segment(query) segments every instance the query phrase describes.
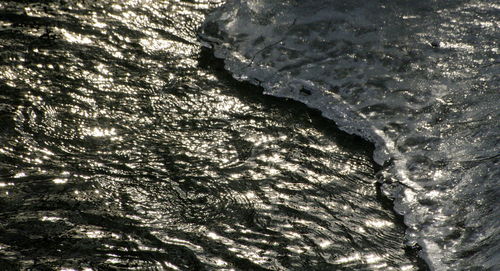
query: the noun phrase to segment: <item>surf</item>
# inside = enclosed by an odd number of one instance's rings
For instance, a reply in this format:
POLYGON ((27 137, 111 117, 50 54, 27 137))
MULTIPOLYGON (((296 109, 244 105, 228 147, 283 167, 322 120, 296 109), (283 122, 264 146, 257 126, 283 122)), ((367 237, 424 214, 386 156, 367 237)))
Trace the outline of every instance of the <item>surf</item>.
POLYGON ((321 111, 324 117, 334 120, 339 128, 349 133, 361 136, 375 144, 374 160, 384 168, 379 175, 385 195, 394 199, 395 210, 402 215, 408 228, 406 234, 408 246, 418 245, 422 247, 420 255, 433 270, 460 270, 471 268, 491 270, 500 263, 496 250, 500 250, 498 217, 500 213, 498 206, 499 149, 498 104, 498 48, 494 41, 500 37, 494 22, 499 7, 487 1, 474 2, 458 1, 442 3, 424 1, 417 3, 344 1, 234 1, 226 2, 209 16, 201 30, 200 39, 225 63, 225 67, 237 80, 250 82, 263 88, 264 94, 296 100, 321 111))

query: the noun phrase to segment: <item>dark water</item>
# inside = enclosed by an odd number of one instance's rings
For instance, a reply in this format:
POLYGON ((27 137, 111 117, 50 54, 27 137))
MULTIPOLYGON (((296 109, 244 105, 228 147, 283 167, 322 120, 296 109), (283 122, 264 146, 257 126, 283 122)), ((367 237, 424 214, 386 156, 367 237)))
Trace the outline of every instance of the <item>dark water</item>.
POLYGON ((372 161, 373 147, 359 138, 342 133, 334 124, 299 103, 262 95, 259 88, 234 81, 209 51, 202 50, 196 35, 206 15, 219 4, 215 1, 4 1, 0 2, 0 270, 412 270, 425 269, 413 250, 404 244, 404 226, 377 188, 375 174, 378 169, 372 161))

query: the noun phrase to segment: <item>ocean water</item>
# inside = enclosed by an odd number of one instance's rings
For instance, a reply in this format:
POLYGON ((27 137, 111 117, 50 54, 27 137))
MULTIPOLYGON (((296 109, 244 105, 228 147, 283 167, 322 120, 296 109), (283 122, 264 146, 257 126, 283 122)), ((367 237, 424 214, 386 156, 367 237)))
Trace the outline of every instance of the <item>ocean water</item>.
POLYGON ((335 1, 111 0, 25 1, 0 1, 0 270, 428 270, 497 270, 499 265, 499 163, 498 20, 500 6, 491 1, 335 1))
POLYGON ((319 0, 315 1, 229 0, 207 18, 200 36, 236 79, 261 86, 265 94, 296 100, 321 111, 323 116, 333 120, 343 131, 361 136, 375 145, 374 160, 383 167, 379 175, 383 193, 394 200, 395 210, 405 218, 407 246, 419 245, 422 249, 419 254, 433 270, 500 270, 500 178, 499 75, 500 5, 494 1, 430 1, 349 1, 319 0))
MULTIPOLYGON (((338 129, 335 123, 299 102, 262 94, 262 88, 235 80, 232 75, 242 78, 241 62, 233 62, 225 71, 222 60, 214 58, 214 52, 204 47, 198 36, 209 13, 215 12, 208 20, 222 29, 228 20, 217 16, 232 10, 246 10, 246 5, 230 2, 219 10, 224 1, 83 0, 55 1, 0 1, 0 270, 361 270, 427 270, 416 245, 406 242, 405 225, 381 190, 379 176, 392 174, 391 167, 376 175, 382 168, 373 161, 374 145, 355 135, 350 135, 338 129)), ((480 233, 471 228, 471 241, 484 240, 477 255, 484 255, 486 268, 496 262, 484 249, 495 245, 487 239, 495 225, 480 224, 486 230, 480 233)), ((485 167, 495 161, 484 157, 483 161, 470 161, 470 167, 485 167)), ((471 200, 479 218, 494 223, 475 202, 471 200)), ((240 22, 252 28, 249 15, 243 15, 240 22)), ((236 33, 225 31, 227 39, 236 33)), ((214 51, 221 57, 222 46, 214 51)), ((488 192, 483 184, 477 191, 488 192)), ((275 41, 264 35, 265 43, 275 41)), ((377 158, 382 150, 379 142, 377 158)), ((484 198, 484 205, 492 202, 484 198)))

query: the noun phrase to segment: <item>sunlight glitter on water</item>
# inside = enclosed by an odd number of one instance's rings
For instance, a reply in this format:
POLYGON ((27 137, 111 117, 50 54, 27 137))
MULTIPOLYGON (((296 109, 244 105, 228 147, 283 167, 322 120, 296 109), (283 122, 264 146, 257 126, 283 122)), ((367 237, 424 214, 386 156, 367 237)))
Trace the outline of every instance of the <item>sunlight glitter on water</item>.
POLYGON ((2 179, 2 227, 18 231, 20 235, 0 234, 0 245, 16 246, 21 238, 31 239, 47 235, 41 250, 37 242, 25 242, 25 248, 11 252, 22 261, 8 260, 9 264, 32 268, 35 259, 42 266, 80 270, 91 268, 142 270, 146 269, 213 270, 270 269, 299 270, 319 265, 336 266, 335 258, 352 254, 356 246, 363 247, 359 258, 343 266, 347 269, 387 263, 396 266, 408 263, 402 244, 402 231, 396 224, 388 224, 376 235, 377 223, 366 225, 366 220, 381 221, 394 219, 393 214, 378 203, 369 146, 336 130, 334 124, 299 105, 261 95, 259 89, 239 84, 210 66, 216 62, 201 52, 196 32, 213 1, 186 1, 76 2, 68 1, 63 9, 53 8, 49 17, 42 7, 36 12, 50 22, 54 15, 59 21, 47 26, 49 37, 40 37, 45 29, 27 25, 15 26, 21 30, 5 38, 14 44, 5 52, 22 50, 22 57, 5 53, 8 61, 16 61, 16 67, 2 61, 0 78, 6 79, 6 95, 14 111, 0 116, 8 124, 0 135, 7 143, 1 146, 2 179), (381 250, 388 251, 394 258, 374 259, 363 257, 381 250), (24 251, 37 251, 37 256, 24 251), (366 232, 356 230, 362 226, 366 232))

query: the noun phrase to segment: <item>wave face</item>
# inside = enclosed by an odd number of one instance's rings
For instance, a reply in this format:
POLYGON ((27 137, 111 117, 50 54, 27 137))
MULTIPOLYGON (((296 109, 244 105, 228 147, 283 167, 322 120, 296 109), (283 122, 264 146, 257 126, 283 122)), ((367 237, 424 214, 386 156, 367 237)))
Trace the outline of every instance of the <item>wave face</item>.
POLYGON ((251 82, 264 88, 266 94, 294 99, 320 110, 324 117, 332 119, 345 131, 365 137, 376 145, 375 161, 386 166, 381 174, 384 192, 395 200, 395 210, 405 217, 408 245, 419 244, 422 248, 421 255, 433 270, 492 270, 500 265, 500 229, 499 154, 499 94, 498 19, 500 6, 490 1, 335 1, 321 0, 311 1, 233 0, 220 7, 207 19, 200 35, 214 50, 216 57, 224 59, 226 68, 236 79, 251 82))

